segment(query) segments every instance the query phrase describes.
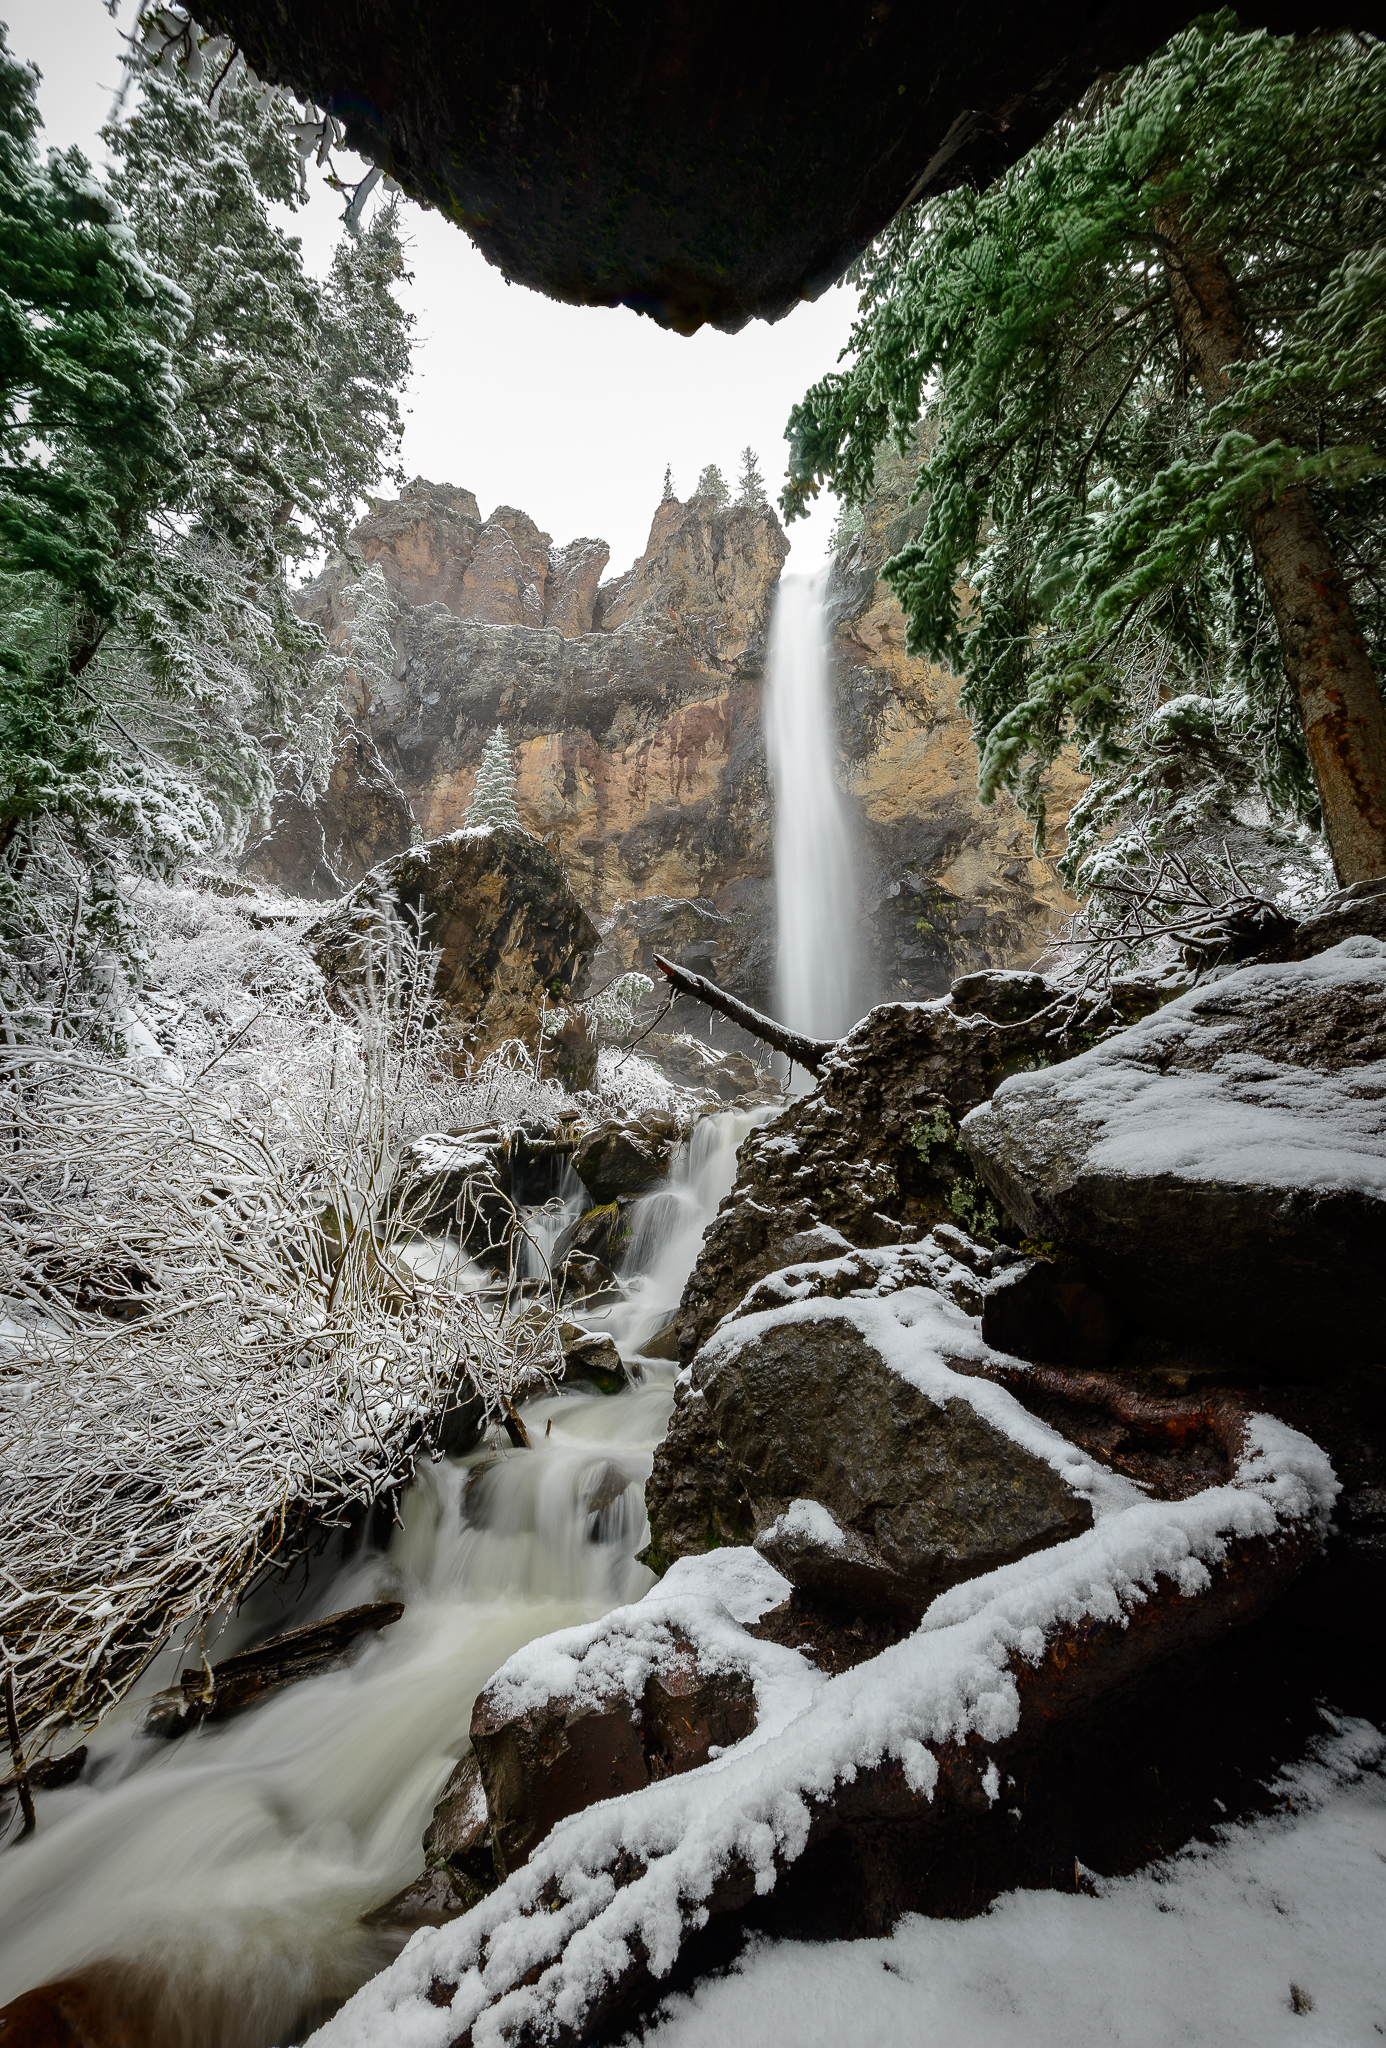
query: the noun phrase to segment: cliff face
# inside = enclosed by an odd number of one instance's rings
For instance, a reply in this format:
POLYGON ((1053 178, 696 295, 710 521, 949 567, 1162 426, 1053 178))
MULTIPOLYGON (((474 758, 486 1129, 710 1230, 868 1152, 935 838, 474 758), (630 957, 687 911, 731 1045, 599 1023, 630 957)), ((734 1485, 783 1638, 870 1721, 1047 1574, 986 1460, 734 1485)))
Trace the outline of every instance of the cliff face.
MULTIPOLYGON (((379 566, 398 603, 393 674, 347 691, 340 718, 340 750, 325 797, 311 805, 286 786, 271 831, 248 850, 246 865, 269 880, 317 898, 336 896, 417 834, 431 840, 460 826, 486 739, 503 722, 514 746, 520 816, 558 854, 582 906, 608 929, 613 966, 642 965, 682 925, 651 899, 698 900, 700 969, 764 1005, 773 997, 773 824, 760 717, 768 620, 788 545, 774 513, 667 500, 656 511, 646 552, 626 573, 601 584, 606 544, 585 538, 557 547, 524 513, 503 506, 483 521, 472 493, 416 480, 397 501, 376 507, 352 537, 360 558, 379 566)), ((905 654, 903 617, 875 573, 911 521, 888 486, 830 579, 837 713, 846 787, 857 808, 862 908, 877 997, 936 994, 967 968, 1024 962, 1038 954, 1063 902, 1050 865, 1033 859, 1028 829, 1007 798, 983 812, 975 801, 975 756, 953 676, 905 654)), ((348 640, 356 569, 339 559, 297 600, 339 646, 348 640)), ((1054 804, 1060 819, 1078 786, 1075 779, 1054 804)))

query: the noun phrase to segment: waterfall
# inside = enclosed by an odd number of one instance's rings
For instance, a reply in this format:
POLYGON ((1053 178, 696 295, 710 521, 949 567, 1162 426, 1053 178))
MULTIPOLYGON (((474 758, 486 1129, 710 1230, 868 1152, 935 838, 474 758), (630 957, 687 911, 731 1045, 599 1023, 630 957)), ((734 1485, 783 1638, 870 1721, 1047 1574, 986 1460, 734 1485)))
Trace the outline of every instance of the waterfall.
POLYGON ((780 584, 771 627, 765 733, 775 808, 774 849, 778 936, 776 1011, 785 1024, 814 1037, 839 1037, 861 1014, 862 977, 857 932, 858 910, 851 836, 845 803, 834 774, 836 748, 831 707, 828 638, 823 607, 827 570, 810 577, 785 577, 780 584))
MULTIPOLYGON (((304 1679, 222 1724, 207 1723, 171 1743, 139 1734, 140 1701, 131 1699, 97 1728, 80 1782, 40 1794, 38 1834, 0 1850, 0 2004, 34 1985, 86 1970, 158 1989, 167 2021, 141 2048, 264 2048, 303 2036, 391 1957, 399 1943, 361 1920, 422 1870, 422 1830, 466 1740, 473 1698, 499 1665, 526 1642, 638 1598, 653 1580, 635 1556, 648 1535, 642 1492, 671 1407, 674 1365, 647 1358, 640 1381, 614 1397, 569 1389, 525 1404, 531 1450, 491 1442, 466 1457, 423 1464, 400 1504, 400 1524, 386 1545, 314 1560, 247 1600, 210 1651, 215 1660, 271 1633, 372 1599, 402 1599, 403 1618, 360 1644, 347 1666, 304 1679)), ((627 1357, 670 1320, 712 1214, 732 1183, 737 1145, 765 1110, 704 1117, 674 1163, 667 1189, 636 1202, 624 1270, 629 1299, 583 1321, 612 1330, 627 1357)), ((527 1217, 541 1248, 587 1198, 564 1181, 554 1199, 527 1217)), ((173 1680, 189 1658, 175 1648, 164 1651, 139 1688, 142 1697, 173 1680)))
POLYGON ((646 1342, 668 1323, 677 1310, 685 1282, 694 1267, 706 1228, 722 1200, 733 1188, 737 1150, 749 1131, 774 1113, 766 1107, 748 1111, 726 1111, 700 1119, 672 1164, 666 1187, 641 1199, 632 1210, 630 1246, 621 1264, 628 1298, 592 1318, 611 1333, 624 1357, 639 1353, 646 1342))

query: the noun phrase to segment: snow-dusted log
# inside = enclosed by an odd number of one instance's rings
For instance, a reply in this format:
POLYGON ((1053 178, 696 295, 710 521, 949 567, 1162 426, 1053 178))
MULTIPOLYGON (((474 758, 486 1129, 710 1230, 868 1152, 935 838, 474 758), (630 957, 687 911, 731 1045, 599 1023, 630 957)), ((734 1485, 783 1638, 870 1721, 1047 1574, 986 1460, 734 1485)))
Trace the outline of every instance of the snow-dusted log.
POLYGON ((657 954, 654 962, 677 993, 703 1003, 815 1075, 838 1041, 830 1039, 815 1039, 793 1031, 750 1007, 701 976, 679 966, 657 954))

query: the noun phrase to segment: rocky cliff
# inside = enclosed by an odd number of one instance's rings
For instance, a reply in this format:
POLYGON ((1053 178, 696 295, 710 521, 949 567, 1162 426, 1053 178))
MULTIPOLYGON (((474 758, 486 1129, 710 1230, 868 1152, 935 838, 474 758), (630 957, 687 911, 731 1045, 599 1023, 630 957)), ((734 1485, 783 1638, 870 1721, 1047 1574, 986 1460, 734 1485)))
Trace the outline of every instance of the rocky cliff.
MULTIPOLYGON (((610 969, 649 965, 654 951, 696 947, 700 969, 762 1005, 773 1001, 773 823, 760 719, 768 620, 788 545, 774 512, 668 499, 656 509, 645 554, 622 575, 602 582, 607 546, 587 537, 558 546, 522 512, 502 505, 484 520, 471 492, 416 479, 398 500, 377 505, 353 534, 353 546, 297 598, 338 648, 349 650, 355 581, 376 564, 395 598, 393 673, 349 686, 339 714, 339 748, 325 796, 309 801, 288 774, 271 829, 248 849, 247 868, 302 895, 333 898, 416 837, 436 838, 460 825, 487 736, 503 721, 514 745, 520 816, 558 855, 581 904, 606 932, 610 969)), ((1028 829, 1007 798, 982 811, 975 799, 975 759, 956 678, 905 652, 903 618, 876 571, 909 526, 900 480, 887 476, 860 537, 836 562, 828 588, 844 778, 858 818, 863 921, 875 998, 936 995, 967 968, 1026 962, 1039 953, 1064 901, 1051 865, 1032 856, 1028 829)), ((1073 789, 1059 789, 1054 807, 1061 819, 1073 789)))

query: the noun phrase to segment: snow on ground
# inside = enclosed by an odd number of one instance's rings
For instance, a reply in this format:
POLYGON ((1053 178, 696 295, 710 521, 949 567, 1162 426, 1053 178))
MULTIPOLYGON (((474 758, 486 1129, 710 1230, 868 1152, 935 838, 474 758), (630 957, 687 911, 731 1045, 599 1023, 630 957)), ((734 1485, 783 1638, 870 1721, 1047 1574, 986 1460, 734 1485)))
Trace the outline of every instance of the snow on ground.
POLYGON ((1043 1112, 1057 1156, 1072 1152, 1076 1130, 1093 1134, 1084 1149, 1088 1171, 1249 1185, 1268 1184, 1318 1191, 1353 1189, 1386 1199, 1386 1062, 1349 1066, 1336 1074, 1231 1048, 1218 1058, 1218 1039, 1235 1036, 1265 1006, 1292 995, 1309 1002, 1332 989, 1348 989, 1370 1004, 1386 1002, 1386 943, 1357 936, 1303 963, 1247 966, 1191 992, 1069 1063, 1005 1079, 990 1102, 971 1112, 962 1127, 986 1146, 985 1132, 1021 1101, 1043 1112), (1184 1046, 1197 1052, 1203 1072, 1179 1064, 1184 1046))
POLYGON ((755 1942, 732 1973, 665 2002, 658 2023, 644 2030, 645 2048, 724 2048, 728 2041, 769 2048, 1070 2048, 1364 2048, 1386 2036, 1386 1741, 1364 1721, 1344 1721, 1277 1784, 1294 1810, 1222 1831, 1214 1845, 1195 1844, 1168 1862, 1122 1880, 1089 1879, 1097 1896, 1037 1891, 1009 1893, 982 1916, 958 1922, 908 1916, 889 1939, 831 1943, 755 1942))

